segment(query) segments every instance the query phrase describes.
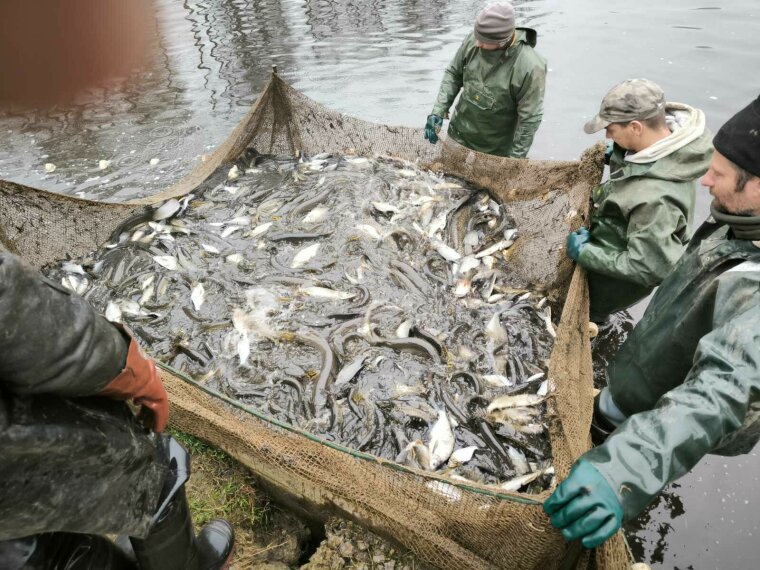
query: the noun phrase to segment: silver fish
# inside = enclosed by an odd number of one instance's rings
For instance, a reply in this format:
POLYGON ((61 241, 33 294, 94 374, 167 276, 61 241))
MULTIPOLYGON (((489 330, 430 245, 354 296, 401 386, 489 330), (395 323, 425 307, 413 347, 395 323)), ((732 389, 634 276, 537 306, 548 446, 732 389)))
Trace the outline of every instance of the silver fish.
POLYGON ((480 449, 476 446, 469 446, 467 447, 458 449, 453 452, 449 460, 449 464, 452 466, 456 466, 461 465, 471 460, 476 450, 480 449))
POLYGON ((356 229, 361 231, 373 239, 380 241, 382 237, 378 230, 374 226, 367 224, 360 224, 356 226, 356 229))
POLYGON ((329 211, 329 208, 325 206, 317 206, 310 211, 303 219, 303 224, 312 224, 320 222, 324 220, 329 211))
POLYGON ((310 260, 314 258, 316 254, 320 247, 320 243, 315 243, 300 250, 294 257, 292 262, 290 266, 292 268, 298 268, 303 266, 307 264, 310 260))
POLYGON ((431 240, 431 243, 436 252, 440 254, 443 258, 449 261, 455 261, 459 260, 462 256, 458 252, 439 240, 431 240))
POLYGON ((117 303, 110 301, 106 307, 105 316, 108 321, 118 323, 122 323, 122 313, 117 303))
POLYGON ((507 249, 513 245, 514 241, 512 240, 503 240, 475 254, 475 258, 482 258, 486 256, 489 256, 499 251, 507 249))
POLYGON ((414 468, 428 471, 431 470, 430 457, 428 449, 421 440, 416 440, 409 443, 396 458, 396 462, 414 468))
POLYGON ((191 300, 196 311, 199 311, 205 300, 206 293, 204 287, 202 283, 198 283, 192 288, 191 295, 191 300))
POLYGON ((153 256, 154 261, 163 267, 171 271, 176 271, 178 268, 178 262, 176 258, 172 256, 166 255, 168 256, 153 256))
POLYGON ((301 287, 300 291, 311 297, 334 300, 346 300, 355 297, 358 293, 353 293, 315 286, 308 286, 306 287, 301 287))
POLYGON ((430 455, 430 469, 435 470, 449 459, 454 449, 455 440, 449 419, 445 411, 442 410, 438 412, 438 419, 431 430, 429 447, 430 455))
POLYGON ((273 222, 266 222, 268 223, 261 224, 257 226, 246 235, 251 238, 255 238, 260 236, 267 232, 270 227, 271 227, 273 222))

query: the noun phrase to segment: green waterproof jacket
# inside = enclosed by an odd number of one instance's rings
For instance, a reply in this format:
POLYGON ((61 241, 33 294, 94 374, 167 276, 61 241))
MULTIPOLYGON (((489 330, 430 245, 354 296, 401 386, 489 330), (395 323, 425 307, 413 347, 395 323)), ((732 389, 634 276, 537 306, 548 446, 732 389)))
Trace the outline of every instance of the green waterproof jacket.
POLYGON ((696 233, 686 252, 674 270, 659 287, 644 315, 608 368, 608 384, 613 401, 622 412, 629 416, 603 444, 584 455, 605 477, 616 491, 623 506, 626 520, 633 518, 669 483, 684 475, 706 454, 734 455, 749 452, 760 438, 760 240, 760 228, 753 239, 737 239, 728 225, 706 222, 696 233))
MULTIPOLYGON (((646 162, 631 162, 624 149, 615 145, 610 161, 610 178, 594 190, 592 197, 594 204, 590 225, 591 241, 581 249, 578 263, 588 271, 592 320, 602 319, 609 314, 629 307, 647 296, 669 273, 683 253, 690 236, 695 202, 695 182, 708 168, 712 152, 711 135, 704 127, 704 119, 700 112, 702 119, 696 122, 700 130, 688 136, 693 140, 660 158, 646 162)), ((674 140, 687 133, 673 134, 674 140)), ((668 103, 694 111, 688 106, 668 103)), ((694 124, 682 128, 696 128, 694 124)))
POLYGON ((489 51, 476 48, 474 33, 469 33, 445 72, 432 114, 445 117, 461 89, 461 94, 448 129, 448 135, 461 144, 473 150, 494 155, 517 158, 526 158, 543 115, 543 101, 547 67, 546 60, 532 48, 536 45, 537 33, 530 28, 517 28, 515 40, 511 46, 503 50, 489 51))

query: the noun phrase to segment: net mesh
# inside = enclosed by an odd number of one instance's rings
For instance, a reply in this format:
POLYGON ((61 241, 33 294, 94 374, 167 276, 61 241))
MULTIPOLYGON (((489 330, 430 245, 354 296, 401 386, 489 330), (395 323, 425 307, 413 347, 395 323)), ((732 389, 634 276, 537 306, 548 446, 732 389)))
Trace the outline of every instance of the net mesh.
MULTIPOLYGON (((118 204, 88 201, 46 192, 7 181, 0 181, 0 244, 38 268, 69 256, 81 256, 107 241, 119 224, 149 204, 203 190, 218 183, 220 167, 235 161, 248 146, 262 153, 280 154, 338 152, 370 156, 386 155, 419 162, 421 166, 461 178, 491 191, 506 204, 521 237, 509 251, 515 284, 543 289, 562 313, 548 372, 553 392, 549 402, 549 431, 554 465, 559 479, 565 478, 574 460, 590 447, 589 429, 592 412, 592 368, 588 332, 588 290, 584 274, 565 257, 563 248, 567 232, 580 226, 587 213, 589 191, 601 176, 603 148, 599 145, 586 151, 579 161, 542 161, 507 159, 474 152, 444 138, 437 146, 425 142, 420 129, 373 124, 334 112, 296 91, 275 74, 255 105, 216 151, 177 184, 148 198, 118 204)), ((322 442, 289 426, 280 425, 218 394, 212 393, 165 366, 161 373, 171 401, 171 421, 178 428, 219 447, 252 470, 273 496, 319 519, 334 514, 348 518, 409 548, 424 560, 440 568, 583 568, 591 561, 597 568, 614 570, 628 568, 630 561, 620 532, 592 554, 568 544, 550 524, 540 505, 550 494, 495 493, 492 488, 456 482, 322 442)))

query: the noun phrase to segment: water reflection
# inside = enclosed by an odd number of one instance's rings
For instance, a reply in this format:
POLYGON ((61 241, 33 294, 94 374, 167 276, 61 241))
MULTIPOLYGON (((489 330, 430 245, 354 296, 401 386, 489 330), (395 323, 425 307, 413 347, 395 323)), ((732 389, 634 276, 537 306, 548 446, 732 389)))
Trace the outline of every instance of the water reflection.
POLYGON ((675 483, 670 486, 653 501, 638 518, 625 525, 626 536, 635 560, 647 560, 651 563, 662 564, 668 543, 667 537, 674 531, 671 521, 686 514, 682 499, 675 491, 680 488, 680 484, 675 483))

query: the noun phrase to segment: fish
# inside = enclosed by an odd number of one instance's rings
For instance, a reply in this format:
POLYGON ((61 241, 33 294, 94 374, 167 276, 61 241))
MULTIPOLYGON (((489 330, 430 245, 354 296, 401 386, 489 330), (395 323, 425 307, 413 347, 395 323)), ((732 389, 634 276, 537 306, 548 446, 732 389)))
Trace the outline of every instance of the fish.
POLYGON ((499 251, 507 249, 513 245, 514 241, 510 240, 503 240, 475 254, 475 257, 479 259, 484 257, 489 256, 499 251))
POLYGON ((202 283, 198 283, 192 288, 191 295, 191 300, 196 311, 199 311, 205 300, 206 293, 204 287, 202 283))
POLYGON ((411 328, 413 325, 413 320, 407 319, 400 324, 396 329, 395 333, 398 338, 408 338, 411 328))
POLYGON ((152 214, 152 221, 158 221, 163 220, 169 218, 174 215, 180 210, 181 206, 178 200, 173 198, 168 200, 159 207, 154 210, 152 214))
POLYGON ((300 291, 311 297, 334 300, 345 300, 353 298, 357 296, 357 293, 353 293, 315 286, 308 286, 306 287, 301 287, 300 291))
POLYGON ((447 214, 448 213, 444 212, 432 220, 428 228, 427 234, 430 238, 434 236, 439 232, 445 228, 447 219, 447 214))
POLYGON ((539 469, 533 472, 518 476, 499 485, 499 488, 503 490, 515 492, 529 484, 545 474, 550 475, 554 475, 554 467, 551 466, 545 469, 539 469))
POLYGON ((220 234, 222 238, 224 238, 228 237, 237 231, 239 231, 243 229, 243 227, 241 226, 230 225, 225 228, 220 234))
POLYGON ((203 249, 203 250, 209 253, 215 254, 219 254, 220 250, 217 248, 213 246, 205 244, 200 244, 203 249))
POLYGON ((75 273, 83 276, 87 274, 81 264, 77 264, 69 261, 67 261, 62 264, 61 269, 69 273, 75 273))
POLYGON ((512 463, 518 476, 523 475, 530 472, 530 467, 524 453, 511 445, 507 445, 506 449, 508 457, 512 463))
POLYGON ((244 332, 239 334, 239 338, 237 344, 237 350, 239 361, 241 367, 248 367, 248 360, 250 353, 250 342, 247 334, 244 332))
POLYGON ((231 254, 226 257, 225 260, 230 263, 234 264, 238 264, 244 259, 242 255, 237 253, 235 254, 231 254))
POLYGON ((469 279, 464 278, 457 280, 454 291, 454 295, 457 297, 463 297, 469 294, 471 290, 471 282, 469 279))
POLYGON ((393 213, 397 214, 400 213, 400 209, 397 207, 387 203, 381 202, 371 202, 374 209, 381 213, 387 214, 388 213, 393 213))
POLYGON ((356 229, 361 231, 373 239, 380 241, 382 237, 378 230, 374 226, 367 224, 360 224, 356 226, 356 229))
POLYGON ((295 269, 302 267, 307 264, 310 260, 314 258, 318 251, 320 247, 320 243, 315 243, 300 250, 294 257, 291 263, 290 267, 295 269))
POLYGON ((143 286, 143 291, 141 296, 139 300, 138 299, 138 304, 142 306, 151 299, 155 291, 155 286, 151 283, 144 287, 143 286))
POLYGON ((449 465, 453 467, 463 464, 471 460, 474 454, 479 448, 476 446, 469 446, 454 451, 449 459, 449 465))
POLYGON ((89 283, 86 279, 78 277, 75 275, 69 275, 61 279, 62 285, 66 288, 75 293, 82 295, 87 289, 89 283))
POLYGON ((547 330, 554 339, 556 336, 556 332, 553 325, 551 318, 551 307, 546 305, 544 312, 540 313, 541 318, 543 319, 547 330))
POLYGON ((267 222, 263 224, 260 224, 254 228, 246 235, 251 238, 256 238, 265 234, 272 226, 272 222, 267 222))
POLYGON ((431 471, 431 458, 428 449, 421 440, 417 439, 409 443, 399 454, 395 460, 396 462, 413 468, 427 471, 431 471))
POLYGON ((435 470, 448 460, 453 452, 455 440, 449 419, 445 411, 442 410, 438 412, 438 419, 430 431, 430 441, 428 446, 430 453, 430 470, 435 470))
POLYGON ((500 396, 493 400, 488 406, 486 411, 489 413, 497 410, 513 408, 525 408, 537 406, 546 400, 546 397, 539 396, 531 394, 518 394, 516 395, 506 395, 500 396))
POLYGON ((502 375, 494 374, 488 374, 480 376, 489 384, 496 387, 509 387, 513 385, 513 382, 507 377, 502 375))
POLYGON ((105 312, 105 317, 108 321, 118 323, 122 323, 122 313, 117 303, 110 301, 107 306, 105 312))
POLYGON ((455 250, 439 240, 431 240, 431 243, 436 252, 442 257, 448 261, 455 261, 459 260, 462 256, 455 250))
POLYGON ((324 220, 326 216, 329 211, 329 208, 325 206, 317 206, 310 211, 303 219, 303 224, 312 224, 320 222, 324 220))
POLYGON ((368 358, 368 354, 363 354, 358 357, 341 369, 334 381, 334 386, 338 386, 350 382, 364 367, 368 358))
POLYGON ((481 261, 473 256, 469 255, 462 258, 459 265, 458 272, 461 276, 469 273, 480 265, 481 261))
POLYGON ((487 323, 485 331, 488 337, 494 341, 494 343, 503 343, 508 341, 508 335, 505 329, 501 326, 500 313, 496 312, 487 323))
POLYGON ((153 256, 154 261, 163 267, 171 271, 176 271, 178 268, 178 263, 177 259, 173 256, 165 255, 167 256, 153 256))

